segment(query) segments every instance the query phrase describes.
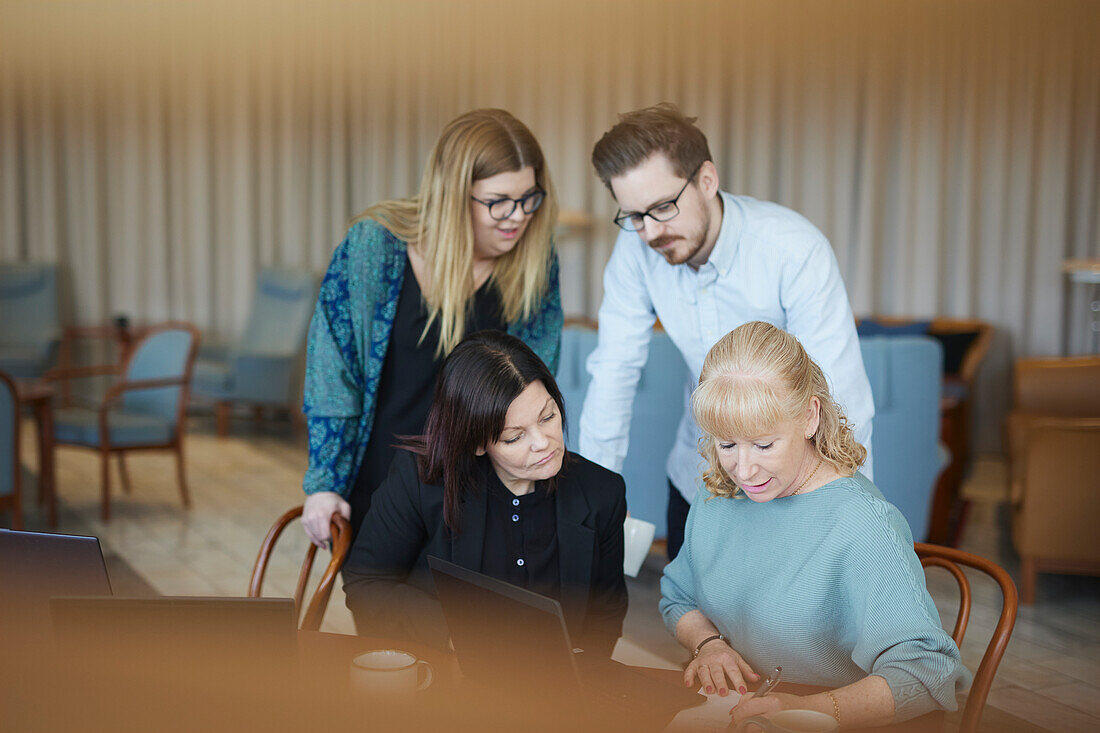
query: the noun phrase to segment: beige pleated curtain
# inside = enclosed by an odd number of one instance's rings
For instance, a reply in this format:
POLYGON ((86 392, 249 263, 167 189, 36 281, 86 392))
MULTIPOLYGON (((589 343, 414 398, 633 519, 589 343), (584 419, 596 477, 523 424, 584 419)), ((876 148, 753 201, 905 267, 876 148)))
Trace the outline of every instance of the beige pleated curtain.
POLYGON ((0 2, 0 259, 59 262, 64 268, 70 319, 90 324, 123 312, 138 321, 188 318, 214 339, 232 337, 242 327, 256 270, 267 263, 323 270, 351 215, 379 199, 414 194, 427 152, 445 121, 472 107, 500 105, 527 122, 543 144, 564 208, 590 212, 599 222, 591 240, 562 242, 563 298, 568 313, 594 315, 602 293, 601 274, 613 240, 613 202, 590 171, 590 147, 621 111, 669 99, 700 119, 727 190, 777 201, 806 214, 833 242, 856 314, 979 317, 996 325, 998 337, 980 381, 978 448, 995 449, 1014 355, 1058 353, 1066 325, 1073 350, 1085 345, 1085 296, 1069 294, 1072 323, 1064 324, 1062 262, 1069 257, 1100 257, 1100 24, 1094 2, 837 2, 657 0, 287 2, 100 2, 0 2))

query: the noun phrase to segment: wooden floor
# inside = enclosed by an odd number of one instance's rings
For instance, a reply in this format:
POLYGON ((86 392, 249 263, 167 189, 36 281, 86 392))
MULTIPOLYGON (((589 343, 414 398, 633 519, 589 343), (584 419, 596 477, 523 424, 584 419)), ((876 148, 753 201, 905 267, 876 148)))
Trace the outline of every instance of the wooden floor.
MULTIPOLYGON (((272 521, 286 509, 301 502, 300 481, 306 465, 305 438, 294 436, 287 423, 260 424, 234 423, 234 436, 220 439, 212 435, 212 418, 193 418, 186 446, 187 469, 194 505, 188 512, 181 507, 172 458, 167 454, 135 454, 127 460, 134 488, 131 496, 120 493, 116 464, 112 464, 114 499, 112 521, 104 523, 99 520, 98 455, 69 447, 58 451, 57 472, 61 506, 59 531, 98 535, 111 563, 116 594, 245 595, 257 549, 272 521)), ((1045 730, 1071 733, 1100 731, 1100 578, 1040 575, 1037 604, 1022 609, 1011 643, 997 675, 989 703, 1045 730)), ((637 579, 629 581, 631 605, 618 655, 636 663, 678 665, 687 655, 665 631, 655 608, 662 558, 654 551, 637 579)), ((962 547, 998 561, 1015 574, 1017 562, 1007 543, 1003 464, 989 459, 978 463, 965 492, 974 499, 962 547)), ((993 583, 974 578, 976 602, 963 650, 964 661, 975 670, 1000 610, 999 592, 993 583)), ((278 547, 265 587, 265 595, 291 596, 306 540, 295 524, 278 547)), ((953 625, 956 596, 953 580, 933 570, 928 583, 947 626, 953 625)), ((323 630, 354 634, 354 626, 338 587, 324 621, 323 630)), ((42 512, 34 507, 34 475, 26 484, 29 529, 45 529, 42 512)), ((34 438, 29 421, 24 427, 24 465, 36 467, 34 438)), ((986 720, 983 728, 996 731, 995 721, 986 720)))

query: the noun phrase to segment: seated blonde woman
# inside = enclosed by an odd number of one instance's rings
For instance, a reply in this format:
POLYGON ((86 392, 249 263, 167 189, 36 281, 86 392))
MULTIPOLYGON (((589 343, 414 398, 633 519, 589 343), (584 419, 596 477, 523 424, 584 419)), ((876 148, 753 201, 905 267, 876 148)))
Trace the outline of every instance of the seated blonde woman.
POLYGON ((704 436, 700 446, 708 465, 703 477, 709 495, 694 502, 687 521, 684 550, 664 571, 660 609, 667 627, 695 657, 684 672, 685 685, 701 684, 708 693, 746 692, 746 681, 760 681, 760 674, 782 665, 784 680, 830 688, 827 692, 802 697, 777 691, 758 699, 743 698, 731 711, 734 722, 783 709, 812 709, 835 716, 843 728, 899 722, 938 709, 955 710, 957 692, 970 682, 956 646, 940 625, 905 519, 858 470, 866 455, 830 394, 823 374, 795 337, 764 322, 749 322, 726 335, 708 352, 691 405, 704 436))

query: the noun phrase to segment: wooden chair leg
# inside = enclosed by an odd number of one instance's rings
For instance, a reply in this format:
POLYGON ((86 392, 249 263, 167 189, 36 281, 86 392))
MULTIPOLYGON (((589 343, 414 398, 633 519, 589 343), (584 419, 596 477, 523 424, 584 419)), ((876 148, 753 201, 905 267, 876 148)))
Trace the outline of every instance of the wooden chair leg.
POLYGON ((124 453, 120 451, 116 453, 117 460, 121 483, 124 493, 129 494, 133 493, 124 457, 124 453))
POLYGON ((1037 578, 1037 563, 1035 559, 1031 558, 1022 558, 1020 571, 1021 577, 1020 599, 1022 604, 1030 605, 1034 604, 1037 578))
POLYGON ((186 480, 184 462, 182 441, 178 441, 175 448, 176 458, 177 476, 183 505, 186 509, 191 507, 191 501, 186 480))
POLYGON ((110 517, 110 492, 109 469, 109 450, 104 446, 100 450, 101 466, 101 507, 102 505, 101 515, 104 522, 109 521, 110 517))
POLYGON ((216 432, 219 437, 224 437, 228 435, 229 429, 230 412, 231 408, 230 403, 223 401, 218 401, 215 406, 216 424, 216 432))

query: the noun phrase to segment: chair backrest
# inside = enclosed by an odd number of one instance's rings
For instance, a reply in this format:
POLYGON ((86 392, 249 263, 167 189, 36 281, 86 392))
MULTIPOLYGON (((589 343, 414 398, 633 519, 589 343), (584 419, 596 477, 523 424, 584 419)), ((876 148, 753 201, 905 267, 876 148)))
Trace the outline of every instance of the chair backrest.
POLYGON ((871 386, 875 409, 872 436, 874 482, 888 501, 897 506, 910 525, 914 538, 923 539, 928 533, 933 493, 941 465, 939 446, 942 349, 939 341, 927 336, 862 336, 859 341, 865 369, 871 386))
POLYGON ((265 268, 260 271, 247 322, 239 343, 239 350, 247 352, 260 352, 273 356, 290 356, 298 352, 303 346, 317 295, 318 279, 312 272, 271 268, 265 268))
MULTIPOLYGON (((655 524, 658 538, 667 534, 665 505, 668 491, 666 465, 684 409, 686 391, 691 388, 689 371, 678 349, 665 331, 656 328, 651 338, 647 363, 642 370, 633 406, 628 449, 622 472, 627 488, 627 500, 632 515, 655 524)), ((591 377, 586 368, 586 359, 597 344, 597 333, 593 323, 569 324, 563 329, 561 355, 556 379, 566 405, 566 437, 569 450, 576 450, 579 438, 579 418, 591 377)))
POLYGON ((176 421, 180 419, 187 399, 187 392, 199 338, 198 330, 191 324, 180 322, 172 322, 153 327, 133 348, 124 368, 124 379, 130 381, 174 378, 179 380, 179 386, 170 386, 126 392, 120 401, 125 411, 157 416, 167 420, 176 421))
MULTIPOLYGON (((320 627, 338 573, 349 551, 352 537, 350 524, 340 513, 334 513, 331 520, 332 555, 309 604, 301 625, 302 630, 318 631, 320 627)), ((289 510, 275 521, 263 541, 251 575, 248 592, 248 597, 260 597, 264 578, 274 546, 285 528, 302 514, 303 506, 298 506, 289 510)), ((317 548, 312 542, 308 547, 301 567, 294 597, 296 610, 300 611, 317 548)))
POLYGON ((43 264, 17 264, 7 263, 0 266, 0 322, 3 326, 0 330, 0 345, 14 345, 33 346, 47 343, 60 338, 61 331, 58 308, 56 266, 43 264))
POLYGON ((19 402, 14 381, 6 374, 0 371, 0 506, 9 506, 13 511, 13 528, 21 529, 21 519, 18 502, 20 498, 21 480, 19 413, 19 402))
POLYGON ((922 543, 915 543, 915 551, 923 567, 942 567, 952 574, 959 586, 960 594, 959 610, 952 636, 956 643, 961 647, 969 619, 971 607, 971 594, 970 583, 960 565, 976 569, 990 576, 999 585, 1002 595, 1002 608, 998 622, 975 675, 970 689, 958 733, 977 733, 982 712, 998 666, 1008 645, 1017 615, 1018 599, 1016 586, 1006 571, 996 564, 979 556, 952 548, 922 543))
POLYGON ((1090 357, 1040 358, 1019 359, 1016 363, 1014 377, 1014 406, 1015 410, 1053 416, 1076 417, 1100 417, 1100 361, 1100 357, 1090 357))

